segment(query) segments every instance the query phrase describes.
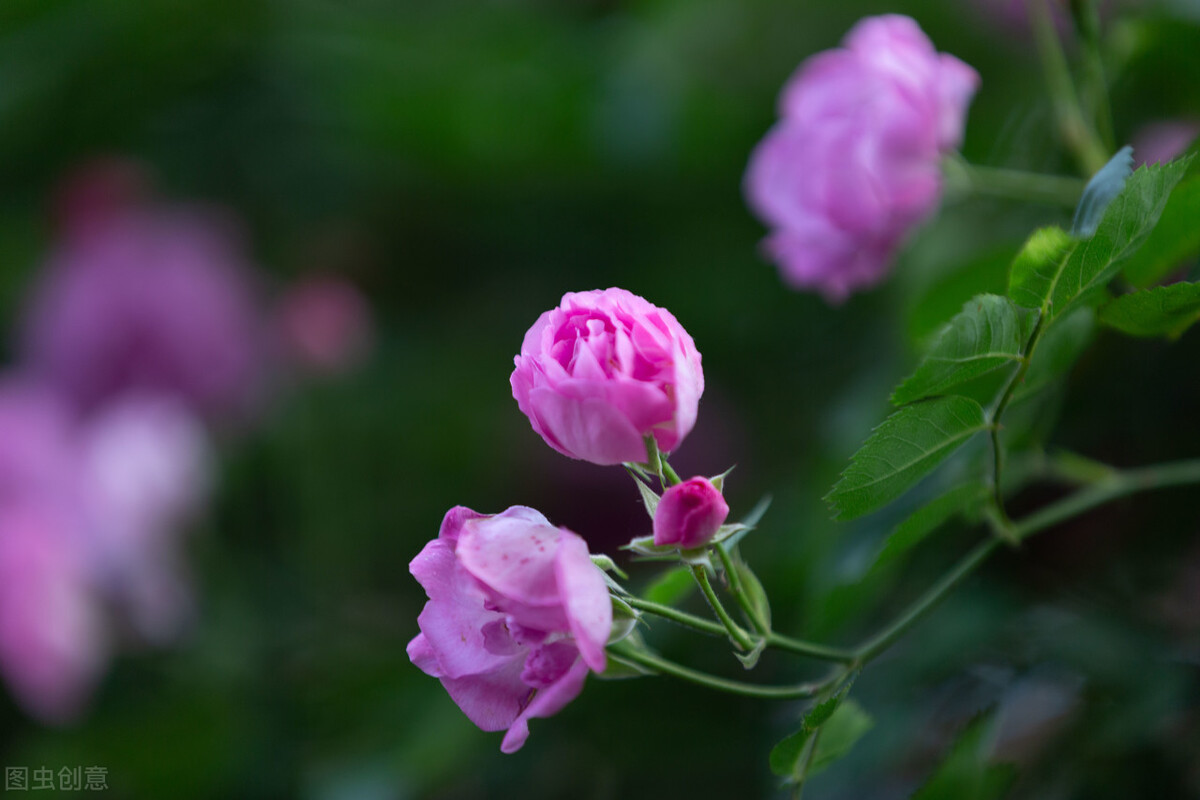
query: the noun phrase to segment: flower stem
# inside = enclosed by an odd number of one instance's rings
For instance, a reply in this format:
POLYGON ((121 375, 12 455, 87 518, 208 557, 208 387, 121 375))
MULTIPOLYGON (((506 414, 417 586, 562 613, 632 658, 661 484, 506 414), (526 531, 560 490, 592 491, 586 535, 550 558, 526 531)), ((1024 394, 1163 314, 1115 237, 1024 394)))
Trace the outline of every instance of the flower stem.
POLYGON ((723 543, 718 543, 715 547, 722 564, 730 590, 738 602, 754 630, 759 634, 766 635, 769 631, 768 627, 762 619, 747 595, 730 553, 723 543))
POLYGON ((816 696, 829 685, 841 677, 840 671, 823 681, 809 682, 792 685, 757 685, 726 679, 686 667, 641 650, 618 646, 609 649, 609 656, 614 660, 627 666, 647 668, 658 674, 674 677, 706 687, 738 695, 768 699, 808 699, 816 696))
POLYGON ((1109 156, 1095 129, 1083 112, 1063 49, 1046 0, 1026 0, 1044 73, 1063 141, 1075 157, 1083 174, 1090 176, 1104 166, 1109 156))
POLYGON ((733 642, 741 649, 748 651, 753 650, 754 642, 747 633, 740 628, 728 613, 713 589, 705 567, 699 564, 694 564, 689 567, 695 579, 715 615, 722 624, 733 642))
MULTIPOLYGON (((1021 541, 1051 526, 1115 499, 1144 490, 1200 483, 1200 458, 1115 472, 1110 477, 1090 485, 1012 524, 1011 532, 1016 540, 1021 541)), ((864 664, 885 650, 918 621, 980 565, 998 547, 998 540, 993 538, 976 546, 932 587, 905 610, 898 618, 853 650, 859 664, 864 664)))
POLYGON ((1073 208, 1078 202, 1085 184, 1079 178, 1042 174, 1013 169, 982 166, 969 163, 959 155, 947 157, 943 162, 943 169, 948 181, 953 186, 972 193, 1026 202, 1034 202, 1073 208))
POLYGON ((1095 0, 1079 0, 1072 4, 1077 28, 1083 45, 1083 63, 1086 98, 1089 102, 1098 135, 1107 150, 1116 149, 1110 100, 1100 47, 1100 20, 1095 0))
MULTIPOLYGON (((719 623, 675 609, 671 607, 634 597, 623 597, 626 603, 637 610, 652 614, 704 633, 720 636, 729 636, 727 629, 719 623)), ((856 658, 855 654, 848 650, 792 638, 776 633, 771 633, 766 636, 767 646, 818 659, 835 662, 850 663, 856 658)))

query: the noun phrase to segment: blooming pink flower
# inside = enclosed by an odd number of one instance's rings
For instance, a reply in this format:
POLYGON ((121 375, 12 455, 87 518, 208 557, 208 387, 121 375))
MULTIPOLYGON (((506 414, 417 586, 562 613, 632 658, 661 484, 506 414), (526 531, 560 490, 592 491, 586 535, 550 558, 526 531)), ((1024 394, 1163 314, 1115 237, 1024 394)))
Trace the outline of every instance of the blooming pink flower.
POLYGON ((672 314, 621 288, 565 294, 559 306, 543 314, 526 334, 510 380, 514 397, 534 429, 552 448, 568 456, 600 465, 646 460, 644 436, 653 435, 661 451, 673 451, 693 428, 704 386, 701 358, 692 339, 672 314))
POLYGON ((369 351, 372 335, 370 310, 363 295, 351 284, 333 277, 312 276, 286 289, 277 309, 277 332, 286 355, 292 363, 314 372, 336 373, 356 364, 369 351))
POLYGON ((482 515, 460 506, 446 513, 438 538, 428 543, 409 568, 430 597, 418 619, 421 632, 407 646, 409 657, 421 670, 438 679, 466 715, 484 731, 507 730, 501 749, 508 754, 521 748, 528 735, 528 719, 552 716, 580 693, 588 668, 602 672, 606 666, 605 645, 612 626, 611 603, 602 573, 591 562, 585 541, 570 531, 552 526, 538 511, 516 505, 497 515, 482 515))
POLYGON ((670 487, 664 492, 658 504, 653 521, 654 544, 659 546, 674 545, 684 549, 699 547, 710 541, 728 516, 729 508, 721 493, 707 478, 698 476, 670 487))
POLYGON ((263 371, 264 335, 243 254, 228 228, 209 215, 170 207, 121 205, 103 214, 89 206, 86 225, 76 225, 61 242, 35 287, 22 332, 22 355, 27 368, 89 412, 118 395, 135 391, 172 395, 204 415, 245 412, 256 394, 263 371))
POLYGON ((854 290, 876 284, 886 273, 893 254, 909 232, 935 209, 941 194, 940 158, 961 143, 966 109, 980 81, 976 71, 953 56, 938 53, 913 19, 896 14, 862 19, 848 34, 842 48, 822 52, 805 61, 780 92, 780 119, 754 151, 747 170, 744 187, 750 207, 773 229, 763 247, 793 288, 818 290, 831 302, 841 302, 854 290))

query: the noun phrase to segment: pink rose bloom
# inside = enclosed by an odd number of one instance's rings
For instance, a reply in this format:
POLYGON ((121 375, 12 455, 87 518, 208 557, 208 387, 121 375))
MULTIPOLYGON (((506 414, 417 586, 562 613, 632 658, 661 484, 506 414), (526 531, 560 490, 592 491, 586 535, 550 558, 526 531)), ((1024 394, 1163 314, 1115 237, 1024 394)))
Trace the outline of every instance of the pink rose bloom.
POLYGON ((526 334, 510 380, 514 397, 534 429, 551 447, 567 456, 603 465, 646 460, 644 436, 653 435, 661 451, 674 451, 694 426, 704 382, 700 356, 692 339, 672 314, 621 288, 565 294, 559 306, 543 314, 526 334))
POLYGON ((468 718, 485 731, 507 730, 501 749, 508 754, 520 750, 528 735, 528 719, 554 715, 581 691, 588 669, 603 671, 606 665, 605 647, 612 625, 611 603, 603 575, 591 562, 585 540, 565 529, 552 526, 538 511, 517 505, 497 515, 482 515, 460 506, 446 513, 438 538, 428 543, 409 567, 430 598, 418 618, 421 631, 406 648, 412 663, 439 680, 468 718))
POLYGON ((729 508, 721 493, 707 478, 698 476, 670 487, 663 493, 656 510, 653 521, 654 544, 659 546, 674 545, 684 549, 696 548, 708 543, 717 532, 728 516, 729 508))
POLYGON ((69 229, 35 286, 22 331, 21 351, 26 367, 88 412, 117 396, 133 391, 164 394, 185 402, 199 414, 236 415, 248 410, 259 389, 263 370, 264 334, 244 254, 227 227, 212 216, 166 206, 117 207, 104 214, 89 206, 86 221, 69 229))
POLYGON ((311 276, 288 288, 281 299, 277 311, 277 334, 288 360, 299 367, 318 373, 339 373, 359 363, 371 348, 372 328, 370 309, 364 297, 353 285, 334 277, 311 276))
POLYGON ((936 210, 942 187, 940 159, 961 143, 967 106, 980 81, 976 71, 956 58, 938 52, 913 20, 896 14, 862 19, 848 34, 842 48, 822 52, 805 61, 782 89, 779 121, 753 152, 744 181, 749 206, 773 229, 762 245, 791 287, 820 291, 829 302, 842 302, 852 291, 874 285, 887 273, 893 254, 911 230, 936 210))

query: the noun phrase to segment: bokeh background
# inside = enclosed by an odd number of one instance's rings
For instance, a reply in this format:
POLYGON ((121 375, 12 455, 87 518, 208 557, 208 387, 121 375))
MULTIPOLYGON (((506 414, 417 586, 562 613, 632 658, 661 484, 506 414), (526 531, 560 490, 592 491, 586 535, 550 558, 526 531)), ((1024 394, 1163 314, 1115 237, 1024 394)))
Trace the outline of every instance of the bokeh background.
MULTIPOLYGON (((110 796, 200 798, 769 797, 779 792, 765 759, 802 707, 735 699, 659 679, 598 681, 554 719, 537 721, 522 752, 502 757, 498 735, 480 733, 404 654, 425 597, 406 566, 456 503, 486 512, 530 504, 608 553, 649 525, 623 471, 567 461, 542 444, 513 403, 507 380, 525 329, 566 291, 621 285, 672 311, 697 340, 708 380, 698 425, 673 461, 682 474, 715 474, 737 463, 726 489, 736 516, 770 493, 769 515, 742 548, 771 593, 778 628, 845 644, 900 607, 980 534, 946 530, 904 563, 869 571, 876 546, 912 503, 839 527, 820 501, 853 451, 886 412, 887 393, 914 363, 918 345, 974 291, 1003 287, 1005 262, 1035 225, 1065 221, 1069 210, 948 194, 941 213, 913 238, 886 284, 839 307, 786 289, 755 248, 764 230, 745 208, 740 183, 750 150, 775 119, 775 93, 803 57, 834 45, 861 15, 894 11, 914 15, 936 45, 975 66, 983 81, 969 114, 964 154, 975 162, 1070 174, 1074 164, 1057 144, 1031 38, 1007 2, 711 0, 192 0, 6 0, 0 8, 0 316, 12 333, 57 237, 54 206, 61 182, 97 158, 131 158, 153 176, 164 199, 218 206, 237 221, 262 285, 274 292, 315 271, 352 282, 370 302, 371 352, 351 368, 298 381, 267 402, 251 428, 218 439, 215 492, 185 541, 197 606, 194 621, 170 648, 124 645, 78 722, 45 727, 0 693, 0 762, 7 766, 106 766, 110 796)), ((854 693, 877 723, 848 758, 812 781, 811 798, 907 798, 977 712, 995 709, 991 760, 1016 764, 1013 798, 1200 797, 1200 515, 1195 488, 1120 501, 1000 556, 858 680, 854 693)), ((1101 335, 1063 390, 1060 418, 1043 411, 1051 442, 1123 466, 1200 455, 1200 332, 1168 345, 1101 335)), ((1127 142, 1147 121, 1200 118, 1200 11, 1184 0, 1113 9, 1104 28, 1118 138, 1127 142)), ((649 636, 670 655, 735 677, 741 668, 720 644, 657 624, 649 636)), ((801 680, 821 667, 770 655, 758 670, 764 680, 801 680)), ((1062 489, 1029 489, 1013 507, 1036 508, 1062 489)), ((654 571, 634 565, 633 584, 644 585, 654 571)))

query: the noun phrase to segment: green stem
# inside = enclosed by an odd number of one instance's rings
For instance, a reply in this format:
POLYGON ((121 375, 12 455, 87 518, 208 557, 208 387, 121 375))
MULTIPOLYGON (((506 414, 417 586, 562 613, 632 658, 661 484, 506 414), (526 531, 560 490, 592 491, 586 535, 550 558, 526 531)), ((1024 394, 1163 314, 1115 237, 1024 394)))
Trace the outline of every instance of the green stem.
MULTIPOLYGON (((1115 499, 1141 491, 1200 483, 1200 459, 1188 460, 1116 472, 1109 478, 1091 485, 1012 524, 1011 532, 1019 542, 1051 526, 1115 499)), ((886 649, 919 620, 980 565, 999 546, 995 538, 979 544, 953 567, 949 572, 891 623, 854 650, 858 664, 864 664, 886 649)))
POLYGON ((1016 544, 1016 539, 1005 534, 1011 530, 1012 524, 1005 509, 1002 492, 1003 451, 1000 440, 1001 423, 1002 415, 1013 398, 1016 389, 1024 380, 1031 364, 1033 355, 1044 329, 1046 309, 1042 309, 1023 349, 1020 366, 1009 380, 989 419, 991 444, 993 453, 992 502, 998 518, 995 530, 1011 544, 1016 544))
POLYGON ((678 610, 672 607, 633 597, 622 597, 624 601, 634 609, 655 615, 701 632, 724 637, 728 635, 727 629, 722 625, 707 619, 678 610))
POLYGON ((1055 111, 1061 137, 1076 159, 1083 174, 1089 177, 1104 166, 1108 159, 1107 151, 1083 112, 1058 35, 1046 0, 1026 0, 1048 89, 1055 111))
POLYGON ((671 676, 706 687, 744 696, 768 699, 808 699, 816 696, 834 681, 840 678, 840 672, 822 681, 804 683, 787 686, 750 684, 718 677, 680 665, 644 651, 627 648, 610 648, 608 657, 627 666, 647 668, 658 674, 671 676))
POLYGON ((730 591, 738 602, 754 630, 759 634, 765 635, 770 631, 754 607, 746 593, 739 574, 728 550, 723 543, 718 543, 715 547, 721 561, 729 586, 730 591))
MULTIPOLYGON (((622 597, 624 601, 635 609, 664 618, 703 633, 720 636, 728 636, 728 630, 721 624, 671 607, 634 597, 622 597)), ((801 655, 823 660, 842 663, 850 663, 856 658, 855 654, 849 650, 796 639, 776 633, 771 633, 766 636, 767 646, 801 655)))
POLYGON ((1097 132, 1105 148, 1110 151, 1115 150, 1115 141, 1110 100, 1100 47, 1100 22, 1095 0, 1076 0, 1072 4, 1077 27, 1082 41, 1084 58, 1083 62, 1085 86, 1097 132))
POLYGON ((1026 202, 1044 203, 1072 208, 1078 203, 1085 185, 1084 181, 1073 177, 1055 176, 1004 168, 990 167, 971 164, 958 155, 947 157, 943 162, 943 168, 948 182, 953 186, 972 193, 1026 202))
POLYGON ((753 650, 754 642, 745 631, 740 628, 728 613, 713 589, 704 566, 699 564, 690 565, 692 574, 714 613, 727 632, 731 640, 741 649, 748 651, 753 650))
POLYGON ((647 456, 647 465, 658 477, 663 490, 672 485, 680 483, 681 479, 670 466, 665 456, 659 449, 656 440, 653 435, 646 435, 644 439, 647 456))

